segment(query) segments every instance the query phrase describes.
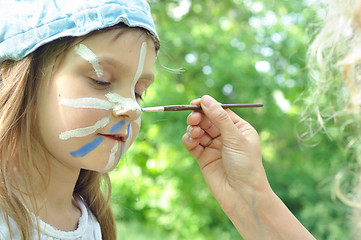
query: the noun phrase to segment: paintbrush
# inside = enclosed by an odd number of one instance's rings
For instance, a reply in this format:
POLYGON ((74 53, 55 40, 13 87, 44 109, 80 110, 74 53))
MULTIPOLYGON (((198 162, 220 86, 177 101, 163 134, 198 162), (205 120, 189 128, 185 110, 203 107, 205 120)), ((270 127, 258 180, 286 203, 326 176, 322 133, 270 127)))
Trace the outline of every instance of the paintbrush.
MULTIPOLYGON (((202 110, 201 106, 199 105, 171 105, 167 106, 160 106, 152 107, 142 108, 142 112, 154 112, 173 111, 177 111, 196 110, 202 110)), ((221 104, 222 108, 248 108, 259 107, 263 107, 263 104, 221 104)))

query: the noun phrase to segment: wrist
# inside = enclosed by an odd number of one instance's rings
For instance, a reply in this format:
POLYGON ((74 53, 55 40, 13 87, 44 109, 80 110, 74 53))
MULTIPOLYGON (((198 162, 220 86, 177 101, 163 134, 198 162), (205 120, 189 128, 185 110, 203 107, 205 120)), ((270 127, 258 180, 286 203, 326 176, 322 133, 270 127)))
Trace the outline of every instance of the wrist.
POLYGON ((252 179, 252 184, 245 184, 241 187, 238 182, 238 187, 232 192, 232 196, 227 197, 227 199, 222 203, 220 202, 223 210, 230 218, 234 217, 238 217, 238 213, 245 211, 246 208, 255 215, 261 208, 265 206, 270 199, 277 197, 270 186, 265 174, 264 175, 260 174, 260 176, 254 176, 252 179))
POLYGON ((233 224, 244 239, 250 239, 254 240, 259 239, 292 239, 313 240, 315 239, 293 215, 279 198, 268 185, 261 188, 252 188, 246 192, 241 192, 235 193, 232 207, 224 210, 233 224))

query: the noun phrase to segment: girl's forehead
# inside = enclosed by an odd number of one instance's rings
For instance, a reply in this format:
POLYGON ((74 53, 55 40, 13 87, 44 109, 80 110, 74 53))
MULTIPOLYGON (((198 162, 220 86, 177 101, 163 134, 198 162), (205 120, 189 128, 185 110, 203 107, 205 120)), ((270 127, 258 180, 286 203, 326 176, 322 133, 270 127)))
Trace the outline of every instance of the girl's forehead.
POLYGON ((109 30, 96 33, 86 38, 81 42, 86 43, 103 46, 108 46, 105 44, 120 44, 124 46, 129 48, 131 46, 140 45, 144 42, 146 42, 155 48, 154 42, 150 36, 143 30, 135 28, 129 28, 123 27, 125 28, 117 28, 109 30))

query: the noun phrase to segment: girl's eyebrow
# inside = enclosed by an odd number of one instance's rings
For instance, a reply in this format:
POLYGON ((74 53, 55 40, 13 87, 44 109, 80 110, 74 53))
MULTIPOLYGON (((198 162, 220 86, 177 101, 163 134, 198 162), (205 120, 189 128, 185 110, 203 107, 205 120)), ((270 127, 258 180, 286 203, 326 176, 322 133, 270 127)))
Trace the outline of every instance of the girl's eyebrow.
POLYGON ((99 57, 99 62, 103 62, 113 66, 114 67, 123 69, 124 68, 126 67, 117 60, 117 59, 110 57, 99 57))
MULTIPOLYGON (((110 65, 111 65, 117 69, 127 69, 127 67, 119 61, 117 59, 107 56, 103 56, 105 57, 99 57, 99 63, 106 63, 110 65)), ((152 73, 145 73, 140 76, 140 79, 146 79, 150 81, 152 83, 154 80, 154 74, 152 73)))

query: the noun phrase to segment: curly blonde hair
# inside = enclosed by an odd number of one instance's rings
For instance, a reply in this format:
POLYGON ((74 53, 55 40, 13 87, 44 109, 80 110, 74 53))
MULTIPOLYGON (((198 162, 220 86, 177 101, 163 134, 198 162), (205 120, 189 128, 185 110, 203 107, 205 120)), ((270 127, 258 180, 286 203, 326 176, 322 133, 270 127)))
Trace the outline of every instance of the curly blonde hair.
MULTIPOLYGON (((308 52, 308 67, 310 70, 310 84, 308 92, 307 106, 303 114, 303 120, 309 124, 309 130, 306 135, 307 138, 312 138, 316 133, 321 132, 329 133, 330 129, 335 128, 340 130, 338 136, 344 143, 348 162, 348 166, 345 170, 341 170, 335 177, 335 192, 339 199, 349 206, 354 207, 356 214, 361 208, 360 172, 361 166, 361 140, 360 136, 361 118, 361 18, 361 0, 327 0, 327 15, 323 21, 323 25, 310 46, 308 52), (344 189, 343 181, 350 176, 350 172, 353 180, 351 184, 353 190, 347 193, 348 190, 344 189)), ((356 218, 355 222, 359 222, 360 217, 355 214, 356 218)))

